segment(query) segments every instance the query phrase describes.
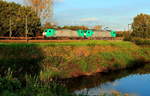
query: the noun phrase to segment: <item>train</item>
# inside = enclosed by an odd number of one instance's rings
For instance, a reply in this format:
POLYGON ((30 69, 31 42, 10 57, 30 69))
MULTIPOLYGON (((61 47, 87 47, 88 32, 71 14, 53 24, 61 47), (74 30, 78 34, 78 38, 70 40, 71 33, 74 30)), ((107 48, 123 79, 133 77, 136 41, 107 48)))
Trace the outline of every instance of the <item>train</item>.
POLYGON ((111 39, 115 39, 116 35, 116 31, 110 30, 77 30, 61 29, 58 30, 54 29, 45 29, 43 33, 42 34, 45 38, 46 39, 107 39, 105 40, 109 39, 107 40, 111 39))

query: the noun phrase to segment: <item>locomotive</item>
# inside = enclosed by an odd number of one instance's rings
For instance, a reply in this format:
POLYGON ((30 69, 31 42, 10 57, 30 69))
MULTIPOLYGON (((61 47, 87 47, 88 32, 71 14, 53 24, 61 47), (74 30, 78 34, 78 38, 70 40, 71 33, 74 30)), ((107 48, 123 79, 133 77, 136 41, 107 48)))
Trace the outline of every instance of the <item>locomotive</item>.
POLYGON ((64 29, 59 30, 51 29, 45 29, 43 33, 43 36, 48 39, 109 39, 107 40, 111 39, 115 39, 116 35, 116 31, 110 30, 75 30, 77 31, 64 29))

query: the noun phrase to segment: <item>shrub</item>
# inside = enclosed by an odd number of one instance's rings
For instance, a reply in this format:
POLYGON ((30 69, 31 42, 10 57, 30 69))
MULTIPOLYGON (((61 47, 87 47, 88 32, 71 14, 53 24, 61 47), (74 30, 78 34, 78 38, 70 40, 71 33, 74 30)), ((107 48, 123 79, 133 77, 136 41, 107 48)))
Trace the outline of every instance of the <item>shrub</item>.
POLYGON ((132 38, 131 41, 138 45, 150 45, 150 39, 146 39, 138 38, 132 38))
POLYGON ((37 79, 33 78, 32 78, 28 76, 27 76, 26 80, 23 82, 15 78, 8 78, 7 76, 5 77, 0 77, 0 96, 75 96, 75 95, 68 92, 67 89, 59 85, 54 82, 46 83, 42 83, 36 78, 37 79))

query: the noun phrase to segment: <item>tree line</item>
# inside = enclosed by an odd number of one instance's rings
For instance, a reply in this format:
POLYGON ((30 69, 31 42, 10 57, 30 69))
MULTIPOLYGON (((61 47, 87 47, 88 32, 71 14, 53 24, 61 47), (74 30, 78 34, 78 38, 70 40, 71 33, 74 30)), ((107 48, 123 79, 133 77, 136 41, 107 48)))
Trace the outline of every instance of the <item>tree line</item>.
POLYGON ((131 39, 132 37, 145 38, 143 39, 147 38, 150 38, 150 15, 146 14, 140 14, 136 16, 133 21, 132 26, 132 30, 133 30, 131 34, 131 39))
MULTIPOLYGON (((38 16, 38 12, 34 11, 32 7, 22 6, 13 2, 7 2, 3 0, 0 0, 0 32, 0 36, 7 36, 7 37, 11 35, 11 37, 23 37, 27 35, 30 36, 34 36, 41 35, 42 31, 45 29, 49 28, 60 29, 65 29, 76 30, 80 29, 85 30, 91 29, 86 26, 70 26, 72 25, 61 26, 53 25, 49 22, 48 22, 43 25, 41 25, 41 23, 40 16, 38 16), (26 35, 26 30, 29 33, 27 34, 26 35)), ((101 26, 95 26, 95 30, 99 28, 101 28, 101 26)))
MULTIPOLYGON (((3 0, 0 0, 0 36, 10 36, 10 34, 13 37, 27 36, 25 35, 32 36, 41 35, 41 32, 45 29, 47 28, 62 29, 78 30, 79 29, 86 30, 91 29, 86 26, 67 26, 69 25, 64 26, 60 27, 62 26, 53 25, 50 23, 45 23, 45 25, 41 25, 41 21, 39 17, 37 12, 30 7, 24 6, 22 6, 13 2, 7 2, 3 0), (26 35, 26 30, 29 33, 27 34, 26 35)), ((146 14, 140 14, 135 17, 134 17, 132 25, 132 33, 130 33, 130 38, 135 37, 146 38, 150 38, 150 15, 146 14)), ((101 29, 101 26, 95 26, 96 27, 92 29, 94 30, 101 29)))
POLYGON ((37 31, 39 30, 41 25, 40 20, 40 19, 37 15, 37 13, 32 10, 31 7, 22 6, 18 4, 11 2, 12 3, 5 2, 7 1, 0 0, 0 7, 1 5, 0 10, 0 36, 8 36, 10 35, 10 31, 12 32, 12 36, 18 37, 21 36, 25 36, 26 34, 25 30, 26 31, 28 31, 28 35, 31 36, 35 36, 37 31))

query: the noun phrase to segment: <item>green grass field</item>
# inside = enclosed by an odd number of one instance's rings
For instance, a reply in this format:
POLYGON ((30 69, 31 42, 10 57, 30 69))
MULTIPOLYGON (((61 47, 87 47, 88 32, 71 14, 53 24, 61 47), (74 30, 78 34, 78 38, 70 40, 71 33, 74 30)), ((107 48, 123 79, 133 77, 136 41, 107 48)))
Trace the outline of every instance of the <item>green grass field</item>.
POLYGON ((75 41, 69 41, 59 42, 53 41, 46 43, 0 43, 0 46, 6 46, 4 45, 10 46, 8 45, 13 46, 25 46, 23 45, 27 46, 25 45, 30 45, 33 46, 31 45, 42 46, 87 46, 100 45, 105 46, 109 45, 120 46, 122 45, 127 46, 125 45, 130 46, 131 44, 134 45, 130 42, 125 41, 127 42, 124 41, 110 41, 96 40, 79 40, 75 41))
POLYGON ((77 77, 83 75, 89 75, 93 74, 97 72, 102 72, 106 70, 113 70, 120 69, 132 66, 141 63, 141 64, 146 62, 149 61, 150 57, 150 47, 141 47, 134 44, 130 42, 118 41, 104 41, 95 40, 91 40, 87 41, 73 41, 61 42, 39 43, 0 43, 0 51, 1 49, 0 60, 1 64, 0 65, 1 70, 0 72, 3 73, 8 70, 9 67, 14 73, 16 77, 18 75, 22 77, 26 74, 36 75, 40 76, 41 80, 48 80, 51 78, 66 78, 77 77))
POLYGON ((66 89, 56 84, 50 83, 50 86, 47 86, 47 84, 57 78, 72 78, 84 75, 90 75, 94 74, 98 72, 102 72, 112 70, 119 70, 124 69, 128 67, 136 67, 143 64, 150 62, 150 46, 138 46, 133 43, 129 42, 119 41, 102 41, 96 40, 92 41, 74 41, 60 42, 38 43, 0 43, 0 84, 4 84, 0 88, 0 92, 4 94, 3 96, 17 96, 15 95, 22 96, 20 95, 26 96, 31 93, 36 96, 39 95, 49 96, 49 94, 54 95, 58 95, 60 94, 66 96, 76 96, 67 92, 66 89), (26 77, 31 77, 32 80, 35 76, 37 78, 38 82, 30 80, 26 77), (23 83, 26 82, 26 86, 22 86, 23 83))

